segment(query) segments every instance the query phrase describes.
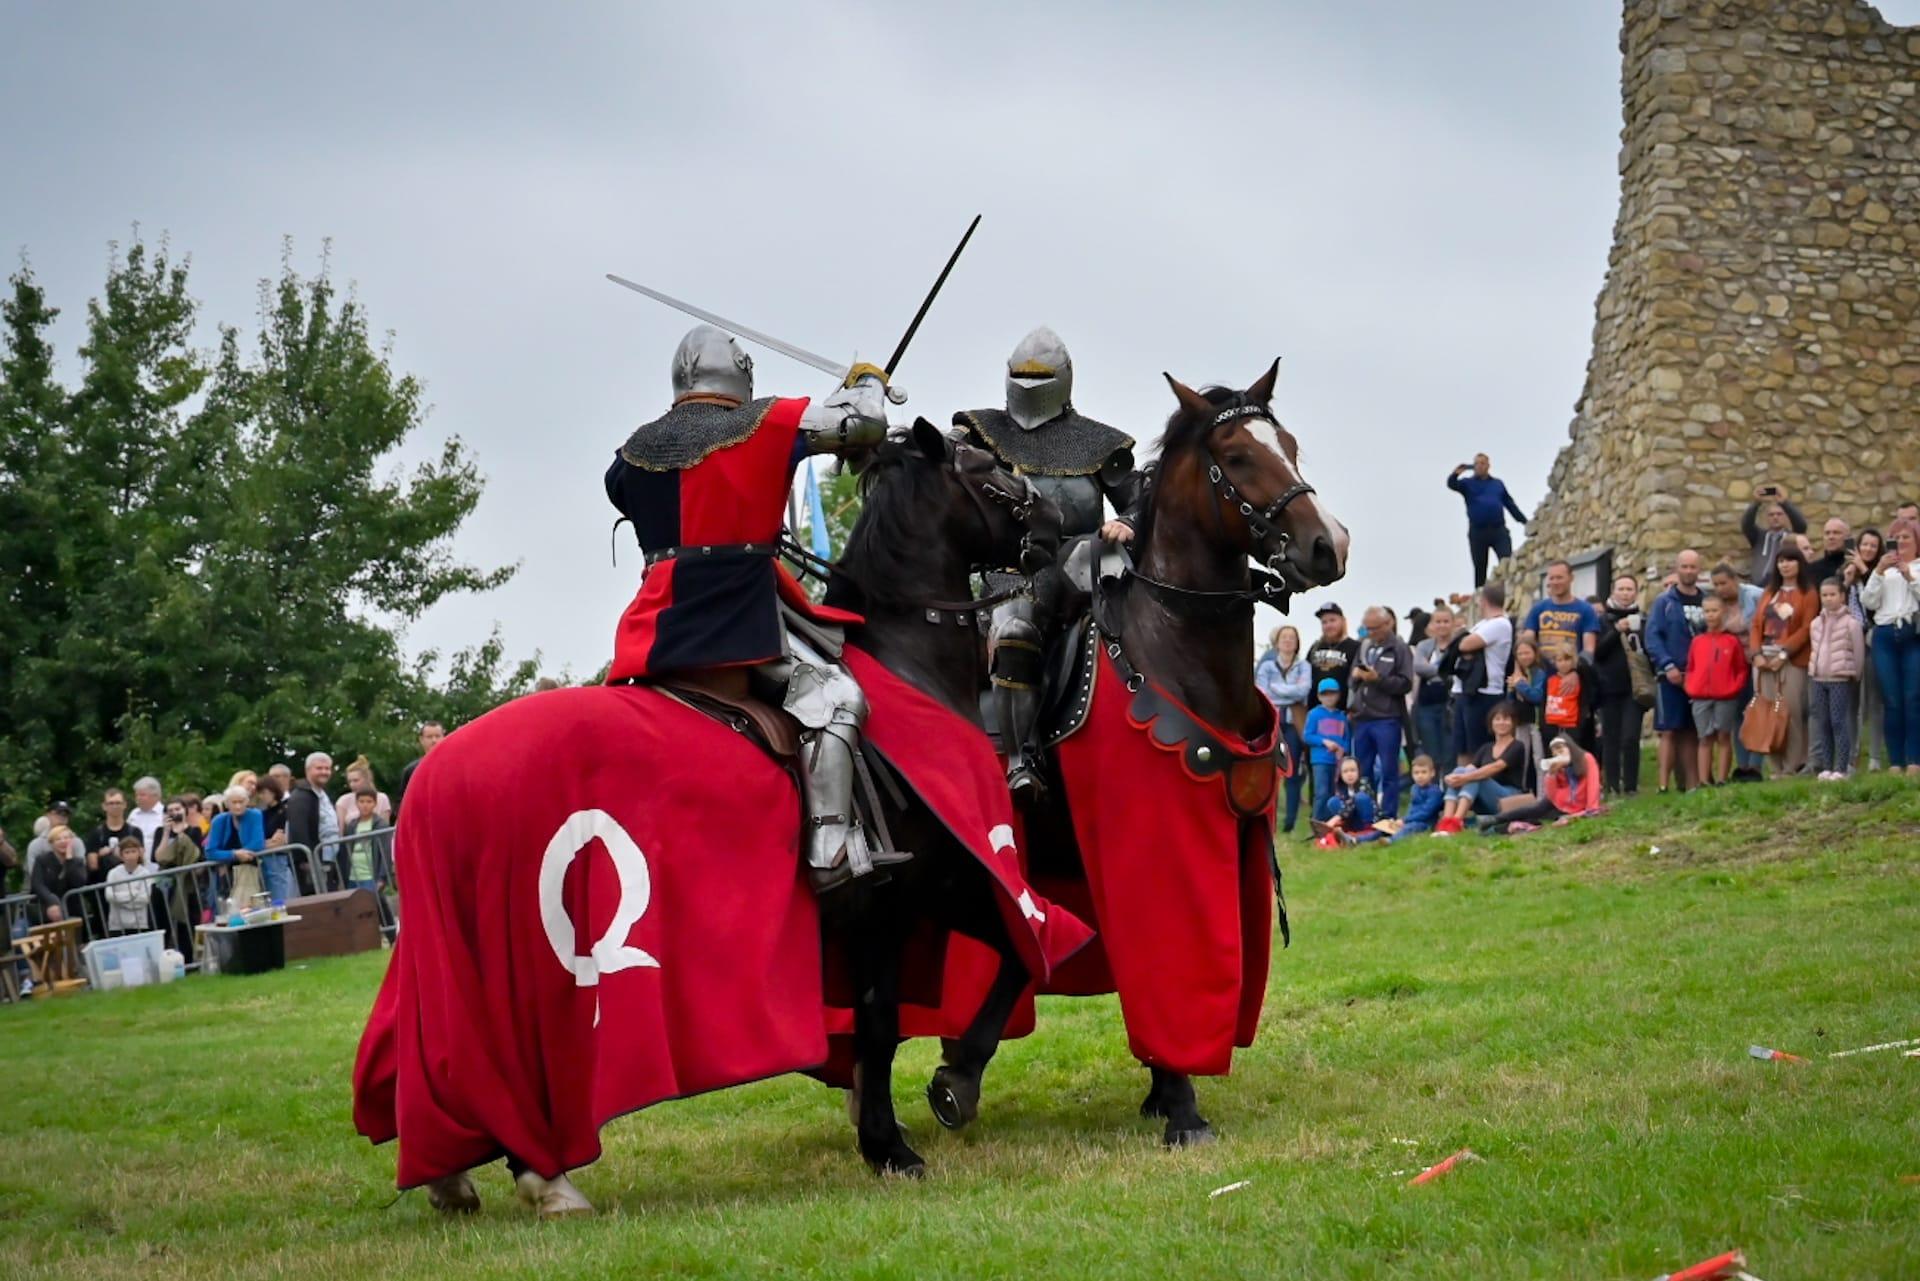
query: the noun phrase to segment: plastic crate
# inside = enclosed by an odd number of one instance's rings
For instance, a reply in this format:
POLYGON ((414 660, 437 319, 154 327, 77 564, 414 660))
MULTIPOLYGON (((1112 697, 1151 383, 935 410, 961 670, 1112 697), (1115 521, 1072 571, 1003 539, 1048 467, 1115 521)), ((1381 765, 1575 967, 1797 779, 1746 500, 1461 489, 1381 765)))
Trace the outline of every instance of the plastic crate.
POLYGON ((113 990, 124 987, 160 983, 166 979, 161 956, 166 947, 164 931, 156 930, 91 942, 83 948, 82 958, 89 985, 95 991, 113 990), (129 970, 125 962, 130 958, 136 958, 136 964, 129 970))

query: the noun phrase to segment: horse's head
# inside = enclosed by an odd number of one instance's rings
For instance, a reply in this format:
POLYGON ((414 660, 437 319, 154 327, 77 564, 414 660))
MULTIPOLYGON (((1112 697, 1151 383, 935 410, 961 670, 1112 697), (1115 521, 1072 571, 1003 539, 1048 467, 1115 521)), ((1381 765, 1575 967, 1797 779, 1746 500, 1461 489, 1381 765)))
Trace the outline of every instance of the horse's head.
POLYGON ((1217 529, 1230 545, 1261 562, 1296 592, 1330 584, 1344 576, 1349 544, 1348 530, 1327 509, 1301 472, 1297 439, 1272 415, 1271 404, 1279 360, 1244 392, 1212 387, 1199 392, 1166 375, 1180 406, 1163 434, 1157 486, 1167 496, 1180 495, 1204 528, 1217 529))
MULTIPOLYGON (((893 439, 878 447, 861 477, 863 510, 840 563, 858 583, 865 609, 884 604, 910 608, 917 598, 940 594, 932 574, 1019 567, 1029 572, 1051 563, 1061 539, 1061 517, 1057 507, 1026 480, 1005 469, 991 453, 952 439, 922 418, 905 438, 893 439)), ((830 604, 853 599, 829 589, 830 604)))
POLYGON ((949 436, 922 417, 914 422, 911 445, 925 463, 940 469, 949 496, 943 524, 954 544, 966 552, 973 566, 981 568, 1015 568, 1030 574, 1051 563, 1061 540, 1062 517, 1056 505, 1022 477, 1010 472, 992 453, 949 436))

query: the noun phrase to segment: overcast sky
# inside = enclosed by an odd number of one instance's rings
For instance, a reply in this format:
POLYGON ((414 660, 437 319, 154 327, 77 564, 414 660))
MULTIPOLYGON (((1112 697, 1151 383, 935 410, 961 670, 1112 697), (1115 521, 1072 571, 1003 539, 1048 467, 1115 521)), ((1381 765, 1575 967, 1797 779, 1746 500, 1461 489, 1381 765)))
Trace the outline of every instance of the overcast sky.
MULTIPOLYGON (((113 241, 140 229, 190 255, 204 322, 253 323, 256 280, 276 271, 283 235, 309 270, 329 237, 335 276, 356 286, 376 328, 394 330, 397 364, 424 380, 433 409, 412 457, 456 432, 475 450, 489 487, 456 547, 472 563, 521 563, 506 589, 441 605, 408 630, 409 648, 460 646, 501 622, 510 652, 585 676, 599 667, 641 569, 631 544, 612 568, 601 472, 624 434, 668 404, 667 360, 687 320, 601 279, 617 271, 828 354, 884 358, 969 216, 986 217, 898 375, 917 411, 944 423, 955 409, 1000 403, 1006 354, 1033 324, 1052 324, 1075 356, 1077 406, 1150 441, 1172 405, 1159 374, 1242 385, 1282 355, 1276 411, 1303 442, 1305 473, 1354 533, 1348 580, 1294 605, 1304 623, 1320 598, 1406 607, 1468 582, 1463 507, 1441 484, 1450 466, 1485 448, 1526 509, 1536 504, 1581 386, 1617 200, 1619 5, 1605 1, 1265 3, 1238 5, 469 5, 414 14, 383 5, 6 5, 0 22, 0 248, 24 252, 64 314, 57 337, 69 355, 113 241)), ((821 376, 761 352, 762 392, 819 395, 821 376)))

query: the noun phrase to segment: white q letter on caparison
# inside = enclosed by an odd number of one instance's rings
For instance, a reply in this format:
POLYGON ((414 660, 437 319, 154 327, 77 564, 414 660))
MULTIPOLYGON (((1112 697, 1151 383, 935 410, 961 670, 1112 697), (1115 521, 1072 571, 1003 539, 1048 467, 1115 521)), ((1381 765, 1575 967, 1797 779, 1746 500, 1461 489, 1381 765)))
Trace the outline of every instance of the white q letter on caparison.
POLYGON ((649 908, 651 895, 650 871, 645 856, 622 825, 604 810, 576 810, 560 826, 547 845, 540 868, 538 886, 540 914, 547 938, 560 964, 573 975, 577 986, 596 986, 601 976, 630 968, 659 967, 659 961, 644 950, 626 945, 623 941, 649 908), (572 862, 597 837, 612 858, 622 893, 607 930, 585 956, 578 953, 576 932, 563 897, 564 880, 572 862))

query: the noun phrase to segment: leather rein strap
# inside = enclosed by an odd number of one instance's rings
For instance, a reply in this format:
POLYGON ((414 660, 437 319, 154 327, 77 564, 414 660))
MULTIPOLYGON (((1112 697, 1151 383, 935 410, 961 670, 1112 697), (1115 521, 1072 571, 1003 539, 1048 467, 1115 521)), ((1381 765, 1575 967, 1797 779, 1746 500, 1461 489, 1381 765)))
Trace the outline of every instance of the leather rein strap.
MULTIPOLYGON (((960 480, 962 489, 974 503, 984 524, 992 524, 988 503, 1005 506, 1024 532, 1022 552, 1031 544, 1032 532, 1028 525, 1037 493, 1030 482, 1018 477, 1023 490, 1016 494, 989 480, 976 487, 954 461, 950 450, 948 466, 960 480)), ((909 600, 909 608, 924 612, 927 623, 939 623, 943 616, 952 616, 958 625, 972 625, 983 611, 1029 592, 1030 586, 1023 580, 1003 590, 963 601, 935 599, 909 600)), ((832 572, 839 572, 869 597, 876 594, 838 561, 818 556, 802 546, 789 534, 782 532, 779 548, 803 570, 824 581, 832 572)))
MULTIPOLYGON (((1171 605, 1178 605, 1194 613, 1213 613, 1224 617, 1250 611, 1255 603, 1267 603, 1285 613, 1290 605, 1291 590, 1276 570, 1283 561, 1292 537, 1277 524, 1288 506, 1299 498, 1318 492, 1310 485, 1300 481, 1262 508, 1256 508, 1239 493, 1208 445, 1203 443, 1200 451, 1216 496, 1216 513, 1222 503, 1233 506, 1246 523, 1256 547, 1272 547, 1261 567, 1249 567, 1247 587, 1221 590, 1196 589, 1156 579, 1129 568, 1126 572, 1171 605)), ((1236 419, 1253 416, 1278 424, 1264 405, 1241 402, 1219 409, 1208 426, 1208 433, 1236 419)))

